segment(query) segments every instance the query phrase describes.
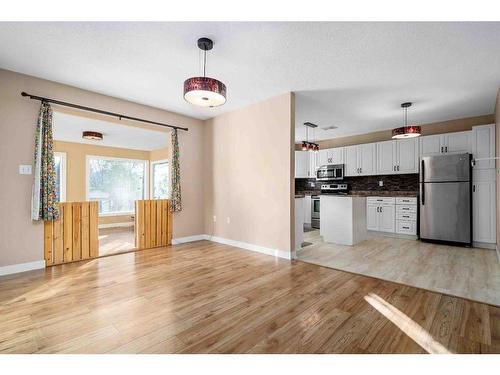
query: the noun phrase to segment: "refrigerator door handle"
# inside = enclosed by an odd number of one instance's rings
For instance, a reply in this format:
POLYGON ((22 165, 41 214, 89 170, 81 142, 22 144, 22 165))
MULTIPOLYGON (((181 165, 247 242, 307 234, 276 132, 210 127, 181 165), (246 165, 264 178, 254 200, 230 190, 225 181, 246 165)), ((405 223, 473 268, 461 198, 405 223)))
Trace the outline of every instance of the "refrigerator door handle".
POLYGON ((421 190, 422 188, 421 197, 421 204, 424 205, 425 205, 425 165, 424 160, 421 160, 421 169, 422 177, 421 190))

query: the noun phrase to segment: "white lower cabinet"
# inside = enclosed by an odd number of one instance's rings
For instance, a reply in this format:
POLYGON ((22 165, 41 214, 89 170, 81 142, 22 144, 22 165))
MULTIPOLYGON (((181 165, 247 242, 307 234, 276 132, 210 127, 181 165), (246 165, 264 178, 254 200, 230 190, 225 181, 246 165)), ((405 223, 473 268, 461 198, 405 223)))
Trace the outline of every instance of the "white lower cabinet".
POLYGON ((380 205, 379 220, 379 231, 392 233, 395 232, 395 205, 380 205))
POLYGON ((495 171, 494 169, 487 170, 473 170, 473 242, 489 243, 493 244, 496 243, 496 190, 495 171))
POLYGON ((403 234, 415 236, 417 231, 417 197, 367 197, 367 230, 391 233, 403 234))
POLYGON ((306 224, 310 226, 312 221, 312 213, 311 209, 312 201, 311 196, 305 196, 304 201, 304 224, 306 224))
POLYGON ((395 232, 395 198, 391 197, 367 197, 367 230, 386 232, 395 232))
POLYGON ((377 204, 373 204, 367 203, 367 229, 370 230, 374 231, 378 231, 379 225, 379 207, 377 204))
POLYGON ((409 221, 397 220, 396 225, 396 233, 401 234, 416 235, 416 221, 409 221))

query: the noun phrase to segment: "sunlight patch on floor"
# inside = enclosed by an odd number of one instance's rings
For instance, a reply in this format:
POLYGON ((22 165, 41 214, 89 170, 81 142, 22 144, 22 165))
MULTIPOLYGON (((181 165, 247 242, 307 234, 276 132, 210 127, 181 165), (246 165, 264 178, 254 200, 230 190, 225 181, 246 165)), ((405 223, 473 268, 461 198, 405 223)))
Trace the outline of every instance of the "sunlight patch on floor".
POLYGON ((372 293, 371 293, 363 297, 367 302, 394 324, 409 337, 430 354, 450 354, 451 352, 439 342, 432 337, 432 335, 401 311, 377 295, 372 293))

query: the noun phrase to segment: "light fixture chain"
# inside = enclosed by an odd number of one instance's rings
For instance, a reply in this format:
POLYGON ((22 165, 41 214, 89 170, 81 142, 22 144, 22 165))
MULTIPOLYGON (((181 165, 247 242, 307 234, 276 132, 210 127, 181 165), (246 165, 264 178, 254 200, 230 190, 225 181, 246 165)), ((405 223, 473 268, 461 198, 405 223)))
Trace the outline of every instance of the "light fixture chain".
POLYGON ((206 55, 207 51, 205 49, 204 51, 204 57, 203 72, 203 76, 206 77, 206 55))

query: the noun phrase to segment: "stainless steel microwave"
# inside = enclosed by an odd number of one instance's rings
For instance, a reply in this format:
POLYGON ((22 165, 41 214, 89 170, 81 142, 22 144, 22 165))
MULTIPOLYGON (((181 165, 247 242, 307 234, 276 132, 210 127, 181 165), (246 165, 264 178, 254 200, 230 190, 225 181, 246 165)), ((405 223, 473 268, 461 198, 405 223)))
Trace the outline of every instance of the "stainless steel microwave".
POLYGON ((316 174, 316 180, 321 181, 343 180, 344 176, 344 166, 343 164, 340 164, 336 165, 324 165, 318 168, 316 174))

